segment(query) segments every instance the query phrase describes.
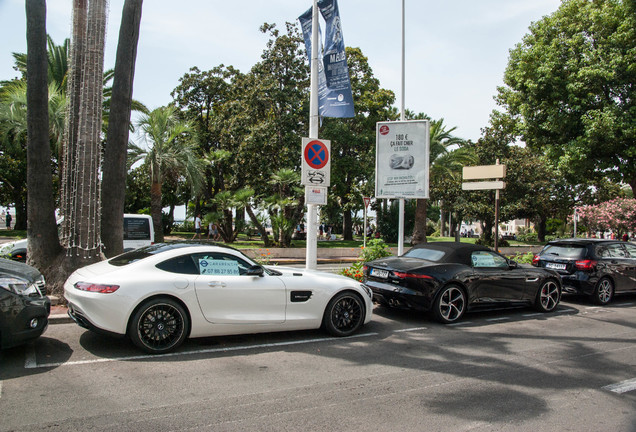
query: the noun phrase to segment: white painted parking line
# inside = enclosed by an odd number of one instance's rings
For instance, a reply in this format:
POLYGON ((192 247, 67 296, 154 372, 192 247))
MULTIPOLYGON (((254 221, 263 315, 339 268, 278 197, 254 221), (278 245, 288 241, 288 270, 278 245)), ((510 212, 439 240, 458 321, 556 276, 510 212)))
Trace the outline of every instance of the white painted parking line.
POLYGON ((2 397, 2 381, 0 381, 0 400, 2 397))
POLYGON ((34 368, 37 364, 36 356, 34 346, 33 344, 28 344, 25 348, 25 366, 24 364, 25 369, 27 369, 34 368))
POLYGON ((453 326, 460 326, 469 324, 473 324, 472 323, 471 321, 461 321, 459 322, 446 325, 450 327, 453 326))
POLYGON ((636 378, 605 386, 604 385, 603 389, 608 390, 612 392, 620 394, 636 390, 636 378))
POLYGON ((409 328, 405 329, 395 330, 394 333, 409 332, 422 330, 426 330, 428 328, 426 327, 418 327, 414 328, 409 328))
POLYGON ((176 352, 154 355, 141 355, 110 358, 100 358, 89 360, 83 360, 66 362, 38 364, 34 361, 28 365, 25 362, 25 368, 46 368, 64 366, 69 366, 109 362, 120 361, 140 360, 147 359, 156 359, 186 355, 226 352, 238 351, 262 348, 267 348, 305 344, 328 341, 345 340, 373 336, 377 336, 379 333, 366 333, 358 335, 351 336, 344 338, 337 338, 333 337, 274 343, 238 346, 234 347, 205 349, 181 352, 176 352))
POLYGON ((541 316, 544 314, 540 313, 532 313, 528 314, 524 314, 521 316, 526 317, 532 317, 541 316))
POLYGON ((497 321, 501 321, 510 319, 510 317, 496 317, 498 318, 494 318, 486 319, 486 321, 492 322, 497 321))
POLYGON ((619 306, 632 306, 636 303, 621 303, 623 304, 619 304, 619 306))

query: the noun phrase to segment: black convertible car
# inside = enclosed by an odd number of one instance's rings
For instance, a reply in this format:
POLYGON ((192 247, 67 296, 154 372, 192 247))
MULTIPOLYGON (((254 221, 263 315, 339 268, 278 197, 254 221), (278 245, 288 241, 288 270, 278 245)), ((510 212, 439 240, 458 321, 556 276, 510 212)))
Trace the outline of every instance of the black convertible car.
POLYGON ((440 242, 423 244, 413 247, 401 256, 384 258, 365 263, 364 270, 365 283, 372 289, 374 301, 386 306, 427 311, 431 311, 441 323, 454 323, 468 310, 485 309, 531 305, 542 312, 554 312, 560 300, 562 288, 561 278, 557 272, 543 268, 523 267, 486 247, 465 243, 440 242))

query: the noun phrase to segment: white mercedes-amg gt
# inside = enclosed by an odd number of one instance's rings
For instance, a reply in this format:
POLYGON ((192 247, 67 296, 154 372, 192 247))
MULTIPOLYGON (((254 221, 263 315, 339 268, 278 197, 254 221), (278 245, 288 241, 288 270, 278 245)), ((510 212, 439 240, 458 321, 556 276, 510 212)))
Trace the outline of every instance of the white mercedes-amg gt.
POLYGON ((69 315, 81 326, 97 332, 128 336, 134 344, 149 353, 164 353, 179 347, 187 337, 199 337, 322 328, 334 336, 349 336, 370 320, 372 315, 372 293, 365 285, 346 277, 324 272, 274 266, 260 266, 237 250, 226 246, 185 243, 162 243, 134 250, 105 261, 84 267, 73 273, 66 282, 64 289, 69 308, 69 315))

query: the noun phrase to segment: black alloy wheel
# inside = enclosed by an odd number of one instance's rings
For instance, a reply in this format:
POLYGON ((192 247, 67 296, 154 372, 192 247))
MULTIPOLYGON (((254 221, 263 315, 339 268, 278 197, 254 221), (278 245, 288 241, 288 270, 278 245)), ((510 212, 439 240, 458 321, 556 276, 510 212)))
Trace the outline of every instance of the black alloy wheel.
POLYGON ((466 297, 463 290, 459 287, 454 285, 450 285, 443 288, 437 297, 434 303, 433 311, 436 319, 445 324, 453 323, 460 319, 463 315, 466 309, 466 297))
POLYGON ((142 305, 135 314, 131 322, 129 330, 129 336, 134 344, 146 352, 153 354, 159 354, 167 352, 180 346, 186 338, 189 325, 189 321, 188 316, 182 306, 175 301, 167 298, 152 299, 142 305))
POLYGON ((592 295, 593 302, 599 305, 607 305, 612 300, 614 292, 614 286, 612 282, 609 278, 605 277, 600 279, 597 284, 592 295))
POLYGON ((357 294, 349 292, 344 292, 336 295, 328 304, 323 318, 323 326, 331 335, 340 337, 352 335, 363 324, 365 315, 365 307, 363 301, 357 294))
POLYGON ((541 312, 551 312, 555 310, 558 305, 560 301, 561 294, 561 290, 557 282, 551 279, 549 279, 543 283, 541 287, 537 293, 537 297, 535 303, 535 308, 541 312))

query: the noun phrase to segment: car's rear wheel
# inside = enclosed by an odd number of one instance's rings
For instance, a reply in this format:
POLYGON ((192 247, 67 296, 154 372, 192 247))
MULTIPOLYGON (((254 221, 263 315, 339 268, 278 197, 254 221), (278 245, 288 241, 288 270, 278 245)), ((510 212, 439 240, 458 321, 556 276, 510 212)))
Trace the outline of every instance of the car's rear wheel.
POLYGON ((593 302, 599 305, 606 305, 612 300, 614 292, 614 287, 612 281, 606 277, 599 280, 592 295, 593 302))
POLYGON ((326 331, 334 336, 342 337, 351 335, 363 325, 365 314, 365 307, 363 301, 357 294, 350 292, 343 292, 334 296, 328 304, 323 317, 323 325, 326 331))
POLYGON ((535 302, 535 308, 542 312, 551 312, 555 310, 559 303, 561 295, 561 290, 557 282, 553 280, 549 279, 543 283, 537 294, 535 302))
POLYGON ((466 296, 463 290, 460 287, 453 285, 442 288, 434 303, 433 311, 436 319, 445 324, 456 322, 458 320, 462 317, 466 309, 467 304, 466 300, 466 296))
POLYGON ((133 343, 144 351, 153 354, 165 353, 180 346, 186 338, 189 325, 189 318, 183 307, 174 300, 167 298, 155 298, 147 301, 138 309, 130 323, 129 336, 133 343))

